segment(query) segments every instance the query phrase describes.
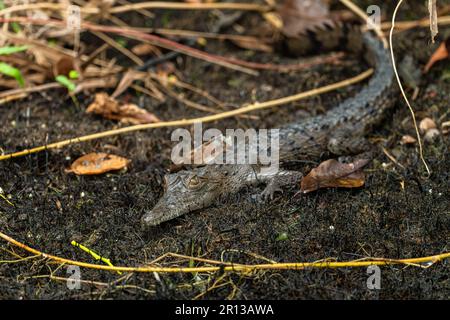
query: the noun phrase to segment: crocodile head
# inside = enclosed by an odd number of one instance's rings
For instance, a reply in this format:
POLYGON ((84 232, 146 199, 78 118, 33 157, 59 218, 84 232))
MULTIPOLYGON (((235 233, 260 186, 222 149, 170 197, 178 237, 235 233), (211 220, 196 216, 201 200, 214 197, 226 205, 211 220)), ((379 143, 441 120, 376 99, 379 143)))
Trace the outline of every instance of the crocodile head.
POLYGON ((210 206, 228 188, 223 188, 229 181, 228 170, 223 166, 208 165, 188 171, 181 171, 171 174, 167 174, 165 177, 164 194, 153 209, 145 214, 142 218, 142 226, 144 229, 178 217, 189 212, 210 206))

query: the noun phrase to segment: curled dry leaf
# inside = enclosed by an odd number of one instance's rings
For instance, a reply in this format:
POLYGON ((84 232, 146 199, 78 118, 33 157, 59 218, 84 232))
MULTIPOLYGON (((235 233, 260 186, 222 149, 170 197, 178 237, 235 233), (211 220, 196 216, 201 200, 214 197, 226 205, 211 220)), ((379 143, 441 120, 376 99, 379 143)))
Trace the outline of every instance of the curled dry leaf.
POLYGON ((330 13, 328 1, 322 0, 307 1, 301 0, 286 0, 278 10, 278 12, 283 22, 282 32, 288 37, 295 37, 301 35, 305 35, 308 30, 314 30, 317 28, 322 28, 327 25, 332 25, 333 21, 330 13))
POLYGON ((78 61, 74 58, 69 56, 62 56, 53 66, 53 76, 55 77, 59 75, 62 75, 69 76, 70 71, 75 70, 80 74, 80 69, 78 61))
POLYGON ((115 100, 113 98, 109 97, 107 93, 96 93, 94 102, 90 104, 86 110, 87 113, 92 113, 103 116, 105 118, 113 120, 118 120, 124 123, 135 124, 142 124, 147 123, 160 122, 159 118, 145 110, 133 104, 129 104, 121 105, 115 100))
POLYGON ((302 179, 301 184, 301 192, 304 193, 312 192, 321 188, 340 187, 347 188, 354 188, 361 187, 365 182, 365 175, 361 169, 371 161, 367 159, 361 159, 357 160, 353 163, 345 164, 346 163, 341 163, 334 159, 330 159, 323 162, 317 167, 311 170, 309 174, 302 179))
POLYGON ((432 55, 424 68, 424 72, 427 73, 436 62, 449 58, 450 46, 450 37, 444 41, 432 55))
POLYGON ((96 175, 115 170, 119 170, 125 167, 129 164, 130 160, 122 157, 105 153, 91 153, 83 156, 74 161, 69 169, 66 170, 66 172, 72 172, 78 175, 96 175))

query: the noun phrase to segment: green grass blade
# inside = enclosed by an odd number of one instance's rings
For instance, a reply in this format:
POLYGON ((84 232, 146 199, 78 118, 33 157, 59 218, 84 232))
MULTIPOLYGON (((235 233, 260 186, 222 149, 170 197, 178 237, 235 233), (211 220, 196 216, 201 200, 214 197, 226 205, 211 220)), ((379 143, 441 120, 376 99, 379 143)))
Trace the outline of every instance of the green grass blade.
POLYGON ((19 52, 26 51, 28 48, 28 46, 6 46, 4 47, 0 47, 0 55, 7 55, 19 52))
POLYGON ((21 87, 24 87, 25 85, 24 79, 19 69, 16 68, 11 66, 11 65, 1 62, 0 63, 0 73, 1 73, 7 76, 15 78, 21 87))
POLYGON ((55 78, 57 82, 58 82, 62 85, 67 88, 69 92, 73 92, 75 90, 76 86, 74 83, 65 76, 63 75, 59 75, 55 78))

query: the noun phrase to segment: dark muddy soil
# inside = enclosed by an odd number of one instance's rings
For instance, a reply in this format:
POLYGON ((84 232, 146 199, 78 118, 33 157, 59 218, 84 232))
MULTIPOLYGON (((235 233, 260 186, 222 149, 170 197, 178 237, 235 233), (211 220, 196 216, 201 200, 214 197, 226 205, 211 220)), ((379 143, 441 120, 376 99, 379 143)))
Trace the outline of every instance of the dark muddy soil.
MULTIPOLYGON (((116 265, 138 266, 149 262, 168 252, 242 263, 264 263, 263 257, 277 262, 312 261, 329 258, 345 261, 366 257, 406 258, 433 255, 450 251, 449 173, 450 167, 448 135, 442 135, 435 141, 424 145, 425 157, 433 173, 427 179, 416 146, 400 145, 401 136, 415 134, 408 110, 400 98, 396 108, 370 138, 388 151, 406 168, 397 166, 381 152, 366 170, 367 178, 364 188, 350 190, 329 189, 294 197, 300 188, 297 184, 286 189, 268 204, 258 203, 254 197, 261 189, 249 188, 217 205, 163 224, 147 232, 141 231, 139 222, 143 212, 152 208, 162 194, 161 180, 170 165, 171 129, 148 130, 74 145, 65 148, 0 162, 0 186, 13 204, 13 208, 0 198, 0 230, 19 241, 44 252, 76 260, 96 263, 89 255, 69 244, 74 240, 109 258, 116 265), (64 171, 78 156, 95 151, 113 152, 133 160, 128 170, 97 176, 77 176, 64 171)), ((27 256, 25 252, 0 240, 0 298, 25 299, 55 299, 70 298, 107 299, 111 298, 130 299, 204 298, 211 299, 301 299, 446 299, 450 298, 449 261, 442 261, 426 269, 415 266, 381 267, 381 290, 368 290, 366 284, 367 268, 257 272, 248 276, 236 273, 162 274, 135 274, 109 286, 83 283, 81 290, 69 290, 64 280, 48 279, 53 269, 56 277, 67 277, 67 269, 39 258, 14 263, 5 261, 18 259, 8 251, 27 256)), ((263 72, 256 78, 183 56, 174 61, 183 80, 207 91, 231 107, 254 101, 264 101, 311 89, 356 75, 367 67, 357 58, 346 55, 342 64, 317 66, 307 71, 286 73, 263 72)), ((117 123, 85 114, 84 109, 92 101, 93 95, 78 96, 78 107, 61 89, 32 95, 25 99, 0 106, 0 149, 7 153, 73 137, 119 127, 117 123)), ((363 83, 279 108, 252 113, 259 119, 229 119, 207 125, 219 128, 270 128, 303 117, 321 113, 361 89, 363 83)), ((450 81, 441 77, 450 70, 449 61, 438 63, 429 74, 422 77, 418 97, 413 103, 419 120, 429 116, 439 124, 449 120, 450 81)), ((421 68, 437 45, 430 45, 429 31, 425 28, 399 33, 395 38, 397 57, 410 55, 421 68)), ((169 97, 162 104, 130 90, 122 98, 138 103, 164 120, 195 117, 205 113, 188 108, 169 97)), ((209 30, 212 14, 158 11, 156 26, 209 30)), ((255 61, 286 63, 298 60, 240 49, 230 43, 208 40, 205 50, 255 61)), ((124 276, 109 272, 81 269, 82 280, 110 283, 124 276)), ((405 4, 399 19, 411 19, 426 16, 426 9, 421 0, 419 5, 405 4)), ((249 13, 241 23, 247 27, 256 26, 260 18, 249 13)), ((381 6, 387 17, 392 14, 393 6, 381 6)), ((203 98, 187 94, 190 99, 207 104, 203 98)), ((307 164, 298 168, 307 171, 317 164, 307 164)), ((159 264, 169 266, 173 258, 159 264)), ((441 29, 441 35, 450 30, 441 29)))

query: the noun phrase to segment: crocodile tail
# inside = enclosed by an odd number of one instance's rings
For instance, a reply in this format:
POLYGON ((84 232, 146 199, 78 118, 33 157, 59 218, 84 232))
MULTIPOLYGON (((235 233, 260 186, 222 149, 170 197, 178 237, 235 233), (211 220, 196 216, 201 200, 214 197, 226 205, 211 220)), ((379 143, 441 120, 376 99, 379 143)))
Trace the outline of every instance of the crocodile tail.
POLYGON ((316 28, 312 30, 308 30, 304 33, 293 36, 290 34, 283 34, 277 46, 282 53, 292 57, 305 56, 313 54, 323 53, 333 51, 345 51, 358 56, 363 56, 365 60, 370 66, 374 67, 377 63, 376 58, 371 54, 372 50, 368 48, 360 25, 353 23, 345 23, 333 21, 333 23, 328 23, 316 28))

